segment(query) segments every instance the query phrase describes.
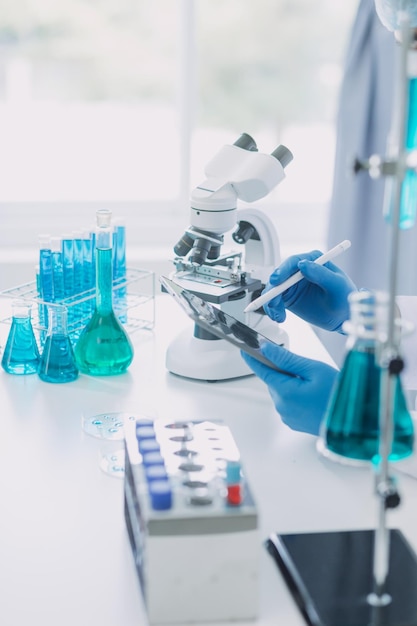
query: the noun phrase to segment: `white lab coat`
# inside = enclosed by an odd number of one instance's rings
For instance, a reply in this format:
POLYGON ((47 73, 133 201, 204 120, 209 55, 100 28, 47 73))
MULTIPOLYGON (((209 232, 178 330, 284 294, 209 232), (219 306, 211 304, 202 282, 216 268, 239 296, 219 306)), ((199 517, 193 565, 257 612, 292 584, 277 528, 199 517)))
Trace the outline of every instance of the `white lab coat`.
MULTIPOLYGON (((373 0, 360 0, 347 51, 343 81, 340 93, 337 126, 337 139, 333 191, 329 213, 328 248, 345 239, 351 239, 352 248, 338 259, 338 263, 351 277, 358 287, 387 290, 389 285, 389 271, 391 228, 383 218, 384 179, 372 180, 367 172, 363 171, 354 176, 350 170, 355 157, 366 159, 373 154, 386 155, 386 144, 391 125, 394 90, 397 73, 399 47, 392 34, 383 27, 376 13, 373 0)), ((400 253, 396 294, 417 296, 417 235, 415 226, 409 230, 400 232, 400 253)))

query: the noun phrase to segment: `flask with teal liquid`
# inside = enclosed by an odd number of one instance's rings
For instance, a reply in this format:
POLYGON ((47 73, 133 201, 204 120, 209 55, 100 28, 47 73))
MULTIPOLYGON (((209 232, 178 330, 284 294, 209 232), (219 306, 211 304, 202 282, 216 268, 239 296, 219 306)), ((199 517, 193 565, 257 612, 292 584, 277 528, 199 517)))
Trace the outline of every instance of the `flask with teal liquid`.
POLYGON ((12 304, 12 322, 3 354, 1 362, 1 366, 7 373, 11 374, 20 375, 33 374, 37 372, 39 364, 40 356, 31 321, 31 304, 23 300, 15 300, 12 304))
MULTIPOLYGON (((322 425, 318 448, 324 455, 346 463, 377 461, 379 452, 380 424, 380 401, 382 370, 379 360, 382 341, 386 338, 388 301, 387 294, 376 292, 361 291, 352 293, 349 298, 351 314, 349 323, 344 326, 348 332, 347 353, 333 390, 322 425)), ((413 453, 414 431, 412 419, 407 407, 399 375, 395 381, 393 420, 393 438, 389 461, 404 459, 413 453)))
POLYGON ((96 268, 96 296, 95 309, 90 320, 81 333, 75 347, 75 352, 77 364, 81 372, 89 375, 98 376, 114 375, 124 373, 132 362, 134 353, 132 344, 126 331, 117 317, 113 309, 113 283, 112 254, 113 231, 111 224, 111 211, 102 209, 96 212, 95 254, 96 268))
POLYGON ((65 306, 52 304, 48 306, 48 329, 42 353, 38 370, 38 374, 41 380, 52 383, 65 383, 73 381, 77 379, 79 374, 71 341, 68 334, 67 327, 67 310, 65 306))

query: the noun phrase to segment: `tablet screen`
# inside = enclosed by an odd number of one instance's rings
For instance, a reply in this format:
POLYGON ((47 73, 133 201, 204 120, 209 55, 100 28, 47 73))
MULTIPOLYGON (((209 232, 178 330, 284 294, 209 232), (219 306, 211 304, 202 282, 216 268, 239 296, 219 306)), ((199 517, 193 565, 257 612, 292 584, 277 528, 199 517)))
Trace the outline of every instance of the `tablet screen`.
POLYGON ((226 340, 277 371, 281 371, 272 362, 265 358, 261 351, 261 347, 266 344, 277 346, 283 344, 277 344, 222 310, 197 296, 189 290, 185 289, 167 277, 161 275, 160 282, 166 290, 177 302, 191 319, 200 327, 218 337, 226 340))

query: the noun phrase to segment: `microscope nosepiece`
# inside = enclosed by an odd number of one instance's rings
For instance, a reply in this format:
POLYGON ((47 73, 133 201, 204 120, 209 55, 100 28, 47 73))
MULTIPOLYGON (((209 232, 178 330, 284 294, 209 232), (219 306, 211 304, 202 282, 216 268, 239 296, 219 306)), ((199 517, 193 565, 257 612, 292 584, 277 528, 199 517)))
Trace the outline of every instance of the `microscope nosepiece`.
POLYGON ((177 256, 181 257, 185 257, 192 248, 194 243, 194 239, 186 232, 174 247, 174 252, 177 256))
POLYGON ((204 238, 195 239, 193 248, 189 258, 189 260, 192 264, 200 266, 203 265, 207 258, 212 244, 208 239, 204 238))

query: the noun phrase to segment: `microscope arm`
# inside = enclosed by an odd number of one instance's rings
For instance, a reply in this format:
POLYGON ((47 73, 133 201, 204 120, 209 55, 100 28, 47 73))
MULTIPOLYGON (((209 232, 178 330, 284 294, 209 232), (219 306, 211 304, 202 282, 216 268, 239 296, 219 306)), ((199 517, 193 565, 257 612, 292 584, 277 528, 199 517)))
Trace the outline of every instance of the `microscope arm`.
POLYGON ((245 222, 251 225, 256 231, 245 243, 245 268, 253 278, 261 280, 265 285, 271 273, 281 263, 280 246, 275 226, 269 217, 263 211, 253 208, 238 209, 237 216, 239 222, 245 222))

